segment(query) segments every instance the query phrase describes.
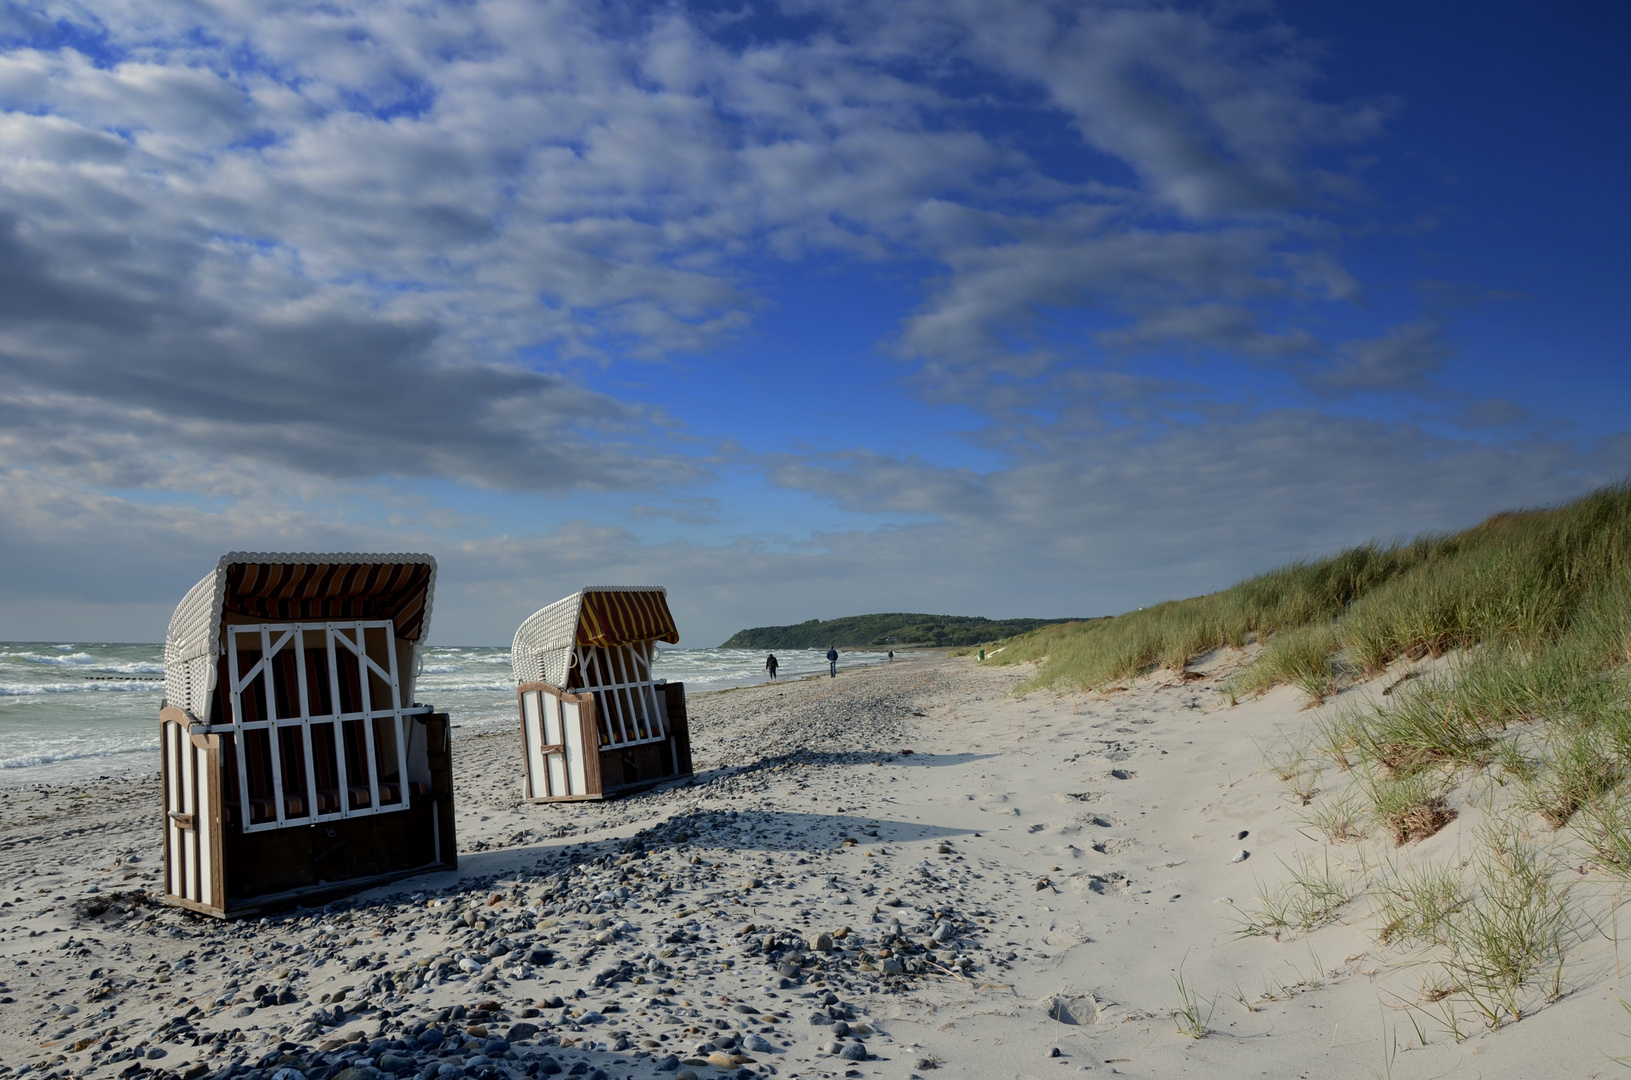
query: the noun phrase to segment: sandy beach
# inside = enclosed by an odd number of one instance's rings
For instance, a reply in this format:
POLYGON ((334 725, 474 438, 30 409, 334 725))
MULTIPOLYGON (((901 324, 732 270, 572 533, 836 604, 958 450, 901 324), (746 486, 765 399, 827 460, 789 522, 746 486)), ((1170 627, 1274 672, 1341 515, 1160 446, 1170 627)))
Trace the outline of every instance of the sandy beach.
MULTIPOLYGON (((1452 859, 1466 849, 1479 812, 1468 802, 1454 826, 1417 845, 1323 842, 1297 789, 1265 765, 1318 714, 1290 687, 1230 707, 1217 686, 1243 657, 1233 652, 1105 694, 1012 693, 1029 672, 939 655, 819 677, 691 697, 696 780, 605 804, 537 805, 521 802, 517 736, 508 730, 455 733, 460 871, 408 880, 319 909, 226 923, 160 905, 157 776, 70 786, 0 789, 0 1075, 323 1078, 585 1075, 588 1079, 670 1077, 1047 1077, 1082 1071, 1133 1076, 1612 1076, 1631 1047, 1631 1019, 1618 1003, 1617 890, 1581 874, 1595 922, 1574 929, 1566 977, 1521 1022, 1490 1030, 1471 1014, 1434 1021, 1426 960, 1378 945, 1369 901, 1340 904, 1315 930, 1249 933, 1260 898, 1316 857, 1333 880, 1356 880, 1383 860, 1452 859)), ((1380 693, 1382 679, 1342 695, 1380 693)))

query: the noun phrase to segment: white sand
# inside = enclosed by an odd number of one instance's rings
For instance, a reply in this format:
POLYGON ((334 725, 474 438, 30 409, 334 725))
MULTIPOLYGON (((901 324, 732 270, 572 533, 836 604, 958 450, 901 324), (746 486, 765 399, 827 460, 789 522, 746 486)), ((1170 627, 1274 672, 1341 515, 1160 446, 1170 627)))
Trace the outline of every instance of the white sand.
MULTIPOLYGON (((79 919, 70 906, 90 893, 158 886, 157 783, 144 778, 73 788, 0 790, 0 1062, 36 1075, 120 1075, 134 1060, 107 1062, 125 1050, 163 1048, 145 1067, 179 1072, 196 1060, 217 1073, 237 1057, 251 1067, 285 1037, 309 1050, 338 1036, 371 1035, 492 996, 514 1021, 522 1007, 584 987, 589 1004, 622 1001, 622 1028, 662 1046, 579 1054, 613 1076, 655 1076, 654 1059, 706 1034, 697 1021, 749 1002, 776 1052, 754 1052, 748 1068, 788 1076, 924 1076, 968 1077, 1057 1076, 1084 1070, 1144 1077, 1589 1076, 1620 1073, 1611 1057, 1631 1054, 1631 1017, 1620 1005, 1614 882, 1582 873, 1573 897, 1589 919, 1571 938, 1559 1001, 1539 981, 1525 990, 1526 1018, 1490 1032, 1464 1001, 1423 1002, 1420 989, 1437 969, 1424 955, 1379 946, 1369 900, 1347 904, 1336 923, 1278 939, 1238 933, 1261 888, 1280 884, 1301 855, 1358 878, 1362 867, 1464 858, 1485 815, 1483 787, 1467 784, 1452 797, 1462 816, 1431 840, 1397 850, 1387 839, 1327 847, 1263 757, 1308 732, 1317 714, 1290 688, 1229 708, 1217 693, 1217 677, 1240 658, 1221 657, 1188 682, 1164 675, 1108 695, 1007 693, 1026 672, 937 657, 692 699, 699 785, 607 803, 566 807, 521 804, 514 735, 461 733, 455 752, 462 870, 378 890, 356 914, 235 924, 149 907, 79 919), (484 987, 458 979, 403 993, 373 990, 374 1011, 313 1035, 307 1019, 341 985, 366 999, 372 975, 463 951, 482 934, 446 917, 492 895, 494 930, 553 948, 558 965, 505 969, 484 987), (941 913, 957 932, 928 975, 887 977, 840 950, 781 989, 776 971, 740 943, 781 931, 802 937, 847 926, 875 962, 891 918, 921 944, 941 913), (604 945, 549 893, 568 853, 617 855, 641 829, 649 856, 598 870, 591 893, 621 879, 634 889, 606 913, 630 926, 604 945), (829 1032, 807 1018, 829 988, 869 1026, 865 1062, 828 1056, 829 1032), (161 1026, 195 1007, 193 1031, 227 1033, 224 1049, 161 1038, 161 1026), (1212 1033, 1186 1038, 1174 1022, 1180 971, 1212 1033), (236 1015, 252 983, 289 988, 295 1002, 236 1015), (637 961, 643 982, 597 987, 592 976, 617 960, 637 961), (1463 1041, 1452 1038, 1445 1008, 1456 1008, 1463 1041), (644 967, 667 947, 666 973, 644 967)), ((541 1048, 570 1065, 572 1051, 517 1042, 499 1074, 515 1074, 541 1048)), ((548 1021, 542 1036, 607 1041, 602 1030, 548 1021)), ((1330 772, 1317 783, 1338 791, 1349 779, 1330 772)), ((1343 697, 1378 693, 1382 680, 1343 697)))

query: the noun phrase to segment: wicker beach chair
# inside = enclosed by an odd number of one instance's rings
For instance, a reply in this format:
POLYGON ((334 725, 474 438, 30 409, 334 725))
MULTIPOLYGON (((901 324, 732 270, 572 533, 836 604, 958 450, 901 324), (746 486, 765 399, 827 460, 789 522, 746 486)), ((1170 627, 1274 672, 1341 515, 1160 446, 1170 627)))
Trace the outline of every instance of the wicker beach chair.
POLYGON ((160 712, 166 901, 215 916, 234 917, 298 903, 310 904, 406 876, 456 867, 448 717, 414 701, 414 682, 432 605, 436 564, 426 555, 231 553, 187 593, 171 619, 165 650, 166 701, 160 712))
POLYGON ((656 642, 678 643, 679 636, 662 587, 587 587, 544 608, 522 623, 513 640, 511 659, 517 685, 524 769, 523 797, 536 802, 600 799, 633 792, 693 774, 683 684, 652 677, 656 642))

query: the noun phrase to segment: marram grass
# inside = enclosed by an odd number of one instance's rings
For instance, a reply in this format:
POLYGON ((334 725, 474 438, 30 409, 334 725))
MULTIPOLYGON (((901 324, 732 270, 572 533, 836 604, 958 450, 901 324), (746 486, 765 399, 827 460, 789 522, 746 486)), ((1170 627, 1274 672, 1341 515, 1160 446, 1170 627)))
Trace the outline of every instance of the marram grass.
POLYGON ((1204 653, 1256 639, 1266 645, 1255 666, 1240 674, 1236 693, 1253 693, 1282 682, 1329 690, 1342 666, 1372 676, 1400 657, 1421 658, 1488 643, 1537 653, 1573 634, 1589 639, 1598 665, 1623 663, 1631 654, 1631 486, 1622 483, 1557 508, 1501 513, 1472 528, 1451 534, 1429 534, 1408 542, 1365 544, 1322 559, 1293 563, 1210 595, 1169 602, 1108 619, 1045 628, 1011 640, 989 663, 1040 662, 1032 687, 1101 687, 1166 668, 1177 672, 1204 653), (1323 668, 1316 653, 1327 649, 1323 668))
POLYGON ((1631 880, 1631 485, 1621 484, 1555 508, 1504 513, 1459 533, 1427 535, 1406 543, 1361 545, 1322 560, 1294 563, 1219 592, 1094 622, 1050 627, 1009 641, 992 663, 1038 662, 1038 672, 1024 688, 1101 688, 1162 670, 1181 671, 1203 654, 1256 641, 1262 648, 1224 687, 1230 703, 1280 685, 1297 686, 1314 706, 1337 698, 1280 752, 1264 750, 1265 760, 1304 808, 1309 837, 1326 848, 1324 861, 1299 854, 1284 886, 1263 888, 1247 933, 1310 932, 1363 890, 1372 892, 1378 946, 1428 949, 1445 978, 1428 1000, 1443 1001, 1449 1031, 1462 1039, 1455 1009, 1467 1007, 1493 1028, 1562 995, 1567 943, 1577 937, 1575 905, 1563 883, 1591 870, 1631 880), (1349 883, 1328 873, 1330 844, 1371 842, 1391 849, 1428 842, 1457 817, 1457 804, 1488 813, 1470 833, 1474 850, 1450 864, 1390 865, 1387 875, 1349 883), (1394 670, 1377 693, 1338 696, 1343 688, 1387 673, 1391 664, 1449 655, 1446 664, 1394 670), (1347 784, 1319 800, 1323 758, 1347 784), (1483 782, 1489 806, 1453 794, 1471 779, 1483 782))

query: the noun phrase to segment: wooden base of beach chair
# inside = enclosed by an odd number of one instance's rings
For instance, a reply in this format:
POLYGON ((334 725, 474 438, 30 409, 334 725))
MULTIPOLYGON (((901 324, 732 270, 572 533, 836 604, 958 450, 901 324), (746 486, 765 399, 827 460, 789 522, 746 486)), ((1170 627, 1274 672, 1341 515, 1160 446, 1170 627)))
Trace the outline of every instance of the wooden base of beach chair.
POLYGON ((531 802, 597 801, 635 793, 666 783, 689 778, 694 773, 683 682, 670 682, 656 688, 662 695, 667 735, 662 740, 626 746, 605 746, 585 752, 601 741, 593 693, 567 693, 547 683, 524 683, 517 689, 522 703, 522 755, 524 764, 523 795, 531 802))
MULTIPOLYGON (((448 716, 432 713, 422 721, 431 781, 410 781, 406 808, 261 831, 244 831, 231 802, 221 799, 221 736, 197 732, 181 709, 166 708, 161 714, 163 757, 162 784, 177 805, 191 809, 169 811, 166 832, 166 902, 221 918, 238 918, 297 905, 309 906, 408 877, 457 869, 457 858, 448 716)), ((316 793, 319 815, 340 812, 339 791, 327 788, 316 793)), ((352 785, 347 791, 353 811, 371 806, 372 793, 369 787, 352 785)), ((269 799, 250 799, 251 819, 275 818, 275 804, 269 799)), ((378 784, 382 806, 398 801, 400 789, 396 781, 378 784)), ((285 816, 304 814, 304 798, 288 795, 285 816)))

